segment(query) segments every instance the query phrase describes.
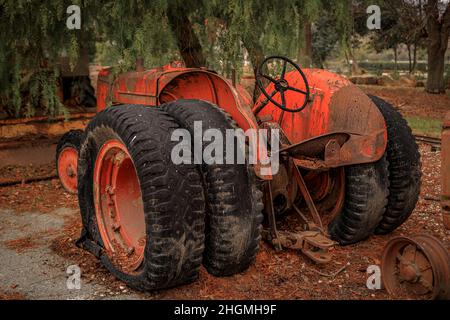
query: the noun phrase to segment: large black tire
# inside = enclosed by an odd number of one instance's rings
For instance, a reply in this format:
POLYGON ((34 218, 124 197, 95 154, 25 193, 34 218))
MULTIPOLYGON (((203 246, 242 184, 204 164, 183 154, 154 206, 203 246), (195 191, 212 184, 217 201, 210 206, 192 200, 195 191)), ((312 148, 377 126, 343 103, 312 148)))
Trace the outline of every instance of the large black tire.
POLYGON ((197 277, 201 264, 204 247, 205 202, 200 172, 195 165, 174 165, 171 160, 171 151, 174 145, 171 141, 171 132, 179 127, 174 120, 160 109, 133 105, 123 105, 108 108, 100 113, 89 123, 81 149, 78 166, 78 186, 79 203, 84 229, 78 244, 92 252, 92 243, 100 248, 99 257, 109 271, 133 288, 146 291, 166 288, 194 281, 197 277), (146 244, 143 263, 137 271, 130 274, 115 266, 108 254, 104 253, 102 240, 99 234, 93 199, 93 173, 96 157, 102 145, 110 139, 117 139, 125 145, 134 163, 142 194, 146 227, 146 244))
POLYGON ((342 245, 350 245, 361 241, 372 235, 382 219, 388 200, 389 187, 388 164, 385 155, 383 158, 375 163, 350 166, 345 168, 346 182, 346 191, 343 209, 341 213, 330 223, 329 230, 331 237, 342 245))
POLYGON ((389 180, 390 182, 388 203, 382 219, 375 231, 376 234, 389 234, 403 224, 413 212, 419 197, 421 184, 421 166, 419 149, 411 130, 406 121, 398 111, 391 105, 385 101, 375 96, 369 96, 377 106, 385 118, 388 132, 387 154, 387 158, 389 165, 389 180))
MULTIPOLYGON (((252 167, 247 164, 216 164, 208 165, 203 162, 202 169, 207 195, 207 217, 205 251, 203 263, 208 272, 216 276, 229 276, 246 270, 254 261, 258 252, 261 235, 263 215, 262 193, 259 189, 252 167)), ((237 129, 236 123, 220 108, 206 101, 190 100, 180 100, 163 105, 162 109, 169 114, 194 136, 194 122, 201 121, 203 131, 211 128, 220 130, 224 137, 227 129, 237 129)), ((226 149, 224 145, 224 159, 226 156, 226 149)), ((205 145, 201 145, 204 151, 205 145)))
MULTIPOLYGON (((83 138, 84 132, 81 130, 71 130, 63 135, 58 142, 56 149, 56 156, 55 161, 57 172, 61 182, 62 183, 61 175, 59 169, 59 163, 60 156, 62 151, 68 148, 72 148, 79 152, 83 138)), ((68 192, 75 194, 76 192, 76 188, 75 183, 72 189, 70 187, 63 184, 64 189, 68 192)), ((73 177, 74 180, 77 177, 73 177)), ((76 180, 73 181, 76 182, 76 180)))

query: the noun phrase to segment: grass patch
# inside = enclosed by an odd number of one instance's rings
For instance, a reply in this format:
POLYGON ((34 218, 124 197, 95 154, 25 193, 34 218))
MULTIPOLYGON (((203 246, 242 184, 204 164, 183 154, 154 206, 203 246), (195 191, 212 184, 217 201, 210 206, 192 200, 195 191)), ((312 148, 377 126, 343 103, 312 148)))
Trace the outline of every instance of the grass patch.
POLYGON ((433 119, 421 117, 405 117, 414 134, 422 135, 439 138, 441 137, 443 122, 442 120, 433 119))

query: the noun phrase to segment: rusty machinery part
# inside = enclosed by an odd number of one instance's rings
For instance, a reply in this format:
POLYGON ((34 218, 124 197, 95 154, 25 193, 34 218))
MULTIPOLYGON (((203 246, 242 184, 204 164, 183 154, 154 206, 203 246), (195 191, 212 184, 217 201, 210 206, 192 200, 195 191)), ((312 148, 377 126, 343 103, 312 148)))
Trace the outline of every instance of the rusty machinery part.
POLYGON ((294 62, 286 57, 278 56, 272 56, 266 58, 257 69, 256 80, 256 84, 267 99, 265 103, 261 103, 255 114, 257 114, 270 102, 282 110, 291 113, 295 113, 303 111, 306 107, 310 98, 310 90, 307 78, 299 66, 294 62), (286 94, 284 94, 289 91, 293 91, 299 93, 304 96, 302 103, 299 103, 297 108, 293 109, 287 107, 286 94), (304 89, 297 88, 290 84, 286 78, 286 76, 288 65, 299 75, 303 82, 304 89), (268 65, 277 60, 282 60, 282 68, 281 75, 274 78, 268 75, 264 74, 264 70, 268 69, 268 65), (263 83, 263 79, 270 81, 274 86, 274 92, 268 93, 263 83), (281 103, 277 102, 274 98, 279 93, 281 98, 281 103))
POLYGON ((377 106, 383 115, 385 119, 388 132, 388 140, 386 152, 386 157, 388 162, 389 176, 389 195, 386 210, 380 223, 375 231, 376 234, 389 234, 403 224, 409 217, 413 211, 419 198, 421 182, 421 166, 419 149, 411 130, 406 121, 398 111, 391 105, 385 101, 375 96, 369 96, 377 106))
POLYGON ((326 237, 320 227, 313 223, 309 222, 305 216, 301 213, 295 205, 293 206, 298 212, 306 224, 306 230, 303 231, 293 232, 278 230, 277 226, 273 200, 271 181, 265 182, 265 208, 268 228, 263 231, 262 235, 264 239, 273 245, 276 250, 281 250, 284 248, 295 250, 299 250, 309 258, 316 263, 322 264, 330 262, 332 259, 329 249, 335 245, 335 242, 326 237))
POLYGON ((442 176, 442 206, 443 222, 445 227, 450 231, 450 111, 446 116, 443 127, 442 138, 442 170, 441 168, 442 176))
POLYGON ((391 296, 401 299, 450 299, 450 258, 448 250, 434 237, 427 235, 418 235, 411 237, 398 237, 389 241, 384 250, 382 260, 382 265, 381 269, 384 286, 391 296))
POLYGON ((344 204, 346 193, 345 168, 337 168, 321 172, 322 171, 308 171, 304 176, 305 183, 320 214, 323 225, 327 228, 332 221, 341 213, 344 204))
POLYGON ((316 263, 321 264, 329 263, 332 259, 332 257, 329 250, 337 244, 325 236, 319 231, 308 230, 308 231, 295 232, 277 231, 277 238, 272 237, 268 231, 263 231, 263 237, 270 242, 276 247, 280 247, 293 250, 299 250, 306 256, 316 263))
POLYGON ((283 214, 289 211, 293 206, 297 197, 298 191, 298 186, 293 176, 293 172, 292 167, 288 167, 282 163, 277 174, 273 176, 273 180, 271 181, 272 195, 272 199, 274 207, 275 214, 278 216, 283 214))
POLYGON ((171 160, 171 151, 176 143, 171 141, 171 132, 179 127, 171 117, 159 109, 135 105, 112 106, 101 112, 89 123, 80 152, 78 167, 78 193, 83 229, 78 245, 98 256, 105 266, 112 274, 132 287, 139 290, 152 290, 165 288, 193 281, 198 277, 204 247, 205 201, 200 173, 195 165, 174 165, 171 160))
MULTIPOLYGON (((327 226, 336 216, 342 209, 345 197, 345 172, 343 166, 335 169, 315 170, 302 170, 304 175, 305 182, 317 209, 320 212, 323 223, 327 226)), ((292 209, 295 202, 303 199, 300 193, 294 173, 295 167, 288 161, 288 157, 292 154, 288 150, 295 150, 300 144, 291 147, 289 140, 278 123, 270 122, 262 122, 259 128, 269 130, 278 129, 280 132, 280 140, 282 152, 280 152, 281 158, 280 168, 278 174, 274 175, 271 185, 274 209, 276 215, 282 214, 292 209)), ((320 148, 316 148, 317 144, 325 138, 327 143, 322 143, 323 148, 332 143, 334 138, 338 139, 344 136, 337 134, 331 134, 321 137, 311 148, 307 148, 297 151, 306 152, 311 156, 320 156, 320 148)), ((305 161, 299 161, 295 159, 294 164, 301 168, 305 161)), ((345 138, 340 143, 342 144, 347 139, 345 138)), ((311 161, 317 163, 317 158, 311 161)), ((313 144, 309 142, 306 144, 313 144)))
POLYGON ((57 145, 56 152, 56 164, 58 176, 63 187, 68 193, 75 194, 77 193, 77 168, 78 154, 82 139, 83 139, 83 130, 71 130, 62 136, 59 141, 57 145))
POLYGON ((337 241, 342 245, 347 245, 356 243, 363 240, 372 235, 382 219, 388 199, 389 192, 388 191, 389 184, 388 175, 388 165, 385 155, 381 160, 372 164, 366 164, 351 166, 345 168, 345 198, 342 210, 329 225, 328 229, 333 240, 337 241))
POLYGON ((333 160, 337 157, 339 157, 339 152, 342 146, 349 140, 350 136, 349 134, 340 132, 342 133, 331 133, 303 141, 299 143, 282 149, 279 153, 286 153, 290 156, 299 160, 310 158, 319 159, 324 162, 324 167, 328 168, 333 166, 333 160))
MULTIPOLYGON (((253 169, 249 164, 226 164, 226 158, 223 165, 219 164, 208 165, 203 162, 201 169, 203 173, 207 197, 207 217, 205 251, 203 262, 208 272, 216 276, 226 276, 245 271, 254 261, 258 252, 261 235, 263 215, 262 193, 259 189, 253 169)), ((189 131, 194 138, 194 122, 201 121, 204 131, 210 129, 218 129, 225 135, 226 130, 238 128, 235 122, 220 108, 206 101, 190 100, 180 100, 160 106, 161 108, 173 117, 183 127, 189 131)), ((234 144, 236 149, 232 156, 236 158, 238 153, 246 151, 238 150, 237 140, 234 144)), ((245 160, 245 154, 242 154, 242 159, 245 160)), ((227 151, 224 145, 225 156, 227 151)))

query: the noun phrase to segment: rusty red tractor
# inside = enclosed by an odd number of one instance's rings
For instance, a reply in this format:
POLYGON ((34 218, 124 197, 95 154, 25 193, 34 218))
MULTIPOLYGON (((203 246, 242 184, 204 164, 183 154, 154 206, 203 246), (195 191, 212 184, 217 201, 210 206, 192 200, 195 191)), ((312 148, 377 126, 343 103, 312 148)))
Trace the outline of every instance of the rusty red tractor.
POLYGON ((196 280, 201 264, 214 276, 228 276, 246 270, 255 259, 262 237, 278 250, 286 248, 299 250, 318 264, 331 261, 330 248, 338 243, 342 245, 354 244, 374 234, 388 234, 404 223, 414 209, 420 189, 420 158, 417 145, 406 122, 392 106, 377 97, 368 96, 345 78, 324 70, 302 69, 288 58, 276 56, 267 58, 258 69, 256 82, 262 93, 255 105, 247 92, 214 72, 203 68, 191 69, 175 64, 140 72, 125 73, 113 78, 109 70, 101 71, 98 78, 97 98, 98 113, 83 132, 73 132, 62 138, 58 151, 59 169, 64 184, 77 191, 83 224, 82 234, 77 244, 97 256, 114 275, 134 288, 145 290, 166 288, 196 280), (224 132, 235 129, 278 132, 280 144, 277 152, 271 142, 256 145, 259 151, 256 163, 233 164, 196 162, 173 163, 171 153, 176 145, 171 133, 182 128, 195 138, 195 122, 203 123, 202 130, 215 129, 224 132), (276 152, 279 157, 279 168, 274 172, 262 154, 271 155, 276 152), (297 219, 298 224, 286 223, 288 218, 297 219))

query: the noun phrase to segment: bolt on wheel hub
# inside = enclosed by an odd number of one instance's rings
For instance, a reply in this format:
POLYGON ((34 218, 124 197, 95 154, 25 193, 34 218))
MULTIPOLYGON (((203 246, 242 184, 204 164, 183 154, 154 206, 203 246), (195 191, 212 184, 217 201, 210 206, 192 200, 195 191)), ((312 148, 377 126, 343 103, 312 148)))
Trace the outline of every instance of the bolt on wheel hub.
POLYGON ((96 160, 94 172, 94 197, 97 223, 101 237, 107 252, 112 261, 124 271, 132 272, 137 270, 143 262, 146 239, 144 211, 139 181, 134 164, 124 144, 117 140, 106 141, 100 150, 96 160))

